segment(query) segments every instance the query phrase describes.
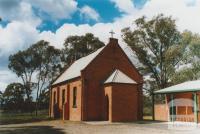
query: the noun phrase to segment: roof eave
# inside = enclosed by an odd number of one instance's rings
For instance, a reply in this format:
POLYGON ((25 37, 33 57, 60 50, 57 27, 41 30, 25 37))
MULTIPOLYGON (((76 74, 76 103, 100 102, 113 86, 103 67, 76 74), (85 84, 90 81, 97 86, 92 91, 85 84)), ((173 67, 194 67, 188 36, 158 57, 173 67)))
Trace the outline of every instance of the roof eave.
POLYGON ((154 94, 165 94, 178 93, 185 93, 192 92, 196 92, 200 91, 200 89, 192 89, 194 90, 190 89, 192 90, 186 89, 188 90, 184 90, 178 91, 177 90, 171 91, 155 91, 154 94))
POLYGON ((64 84, 69 82, 74 81, 81 78, 81 76, 79 76, 72 78, 58 83, 52 84, 51 87, 53 87, 64 84))
POLYGON ((104 85, 115 84, 122 84, 135 85, 139 85, 136 83, 128 83, 116 82, 107 82, 109 83, 104 83, 104 85))

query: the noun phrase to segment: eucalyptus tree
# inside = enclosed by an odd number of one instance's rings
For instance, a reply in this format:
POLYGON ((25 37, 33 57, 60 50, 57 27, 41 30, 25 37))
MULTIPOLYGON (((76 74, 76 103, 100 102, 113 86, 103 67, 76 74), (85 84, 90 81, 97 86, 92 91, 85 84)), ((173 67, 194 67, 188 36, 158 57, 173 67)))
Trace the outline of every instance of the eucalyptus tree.
POLYGON ((37 115, 39 99, 40 93, 41 93, 43 89, 48 89, 50 84, 60 72, 59 68, 56 68, 61 64, 60 55, 60 50, 56 49, 52 46, 49 45, 49 42, 42 40, 32 45, 28 50, 29 51, 30 51, 36 55, 37 64, 36 73, 37 77, 36 82, 37 88, 36 105, 36 115, 37 115))
POLYGON ((63 59, 65 62, 65 64, 69 65, 76 60, 84 56, 85 56, 94 51, 105 45, 103 42, 102 42, 96 37, 91 33, 87 33, 84 35, 80 36, 74 35, 76 36, 71 36, 67 37, 64 43, 63 56, 64 54, 63 59))
POLYGON ((9 59, 9 63, 8 67, 14 72, 18 75, 17 76, 21 78, 23 82, 23 84, 26 90, 26 94, 27 98, 28 101, 32 101, 32 99, 31 94, 33 89, 37 89, 36 102, 36 114, 37 116, 38 104, 38 99, 42 90, 44 89, 48 89, 51 82, 57 77, 60 72, 61 65, 60 50, 56 49, 48 44, 50 43, 43 40, 40 41, 32 45, 27 49, 23 51, 20 51, 15 54, 10 56, 9 59), (35 77, 36 74, 36 79, 35 77))
POLYGON ((182 44, 184 44, 186 48, 184 53, 183 54, 183 59, 181 63, 177 68, 177 69, 172 78, 173 83, 175 84, 183 82, 190 80, 195 80, 200 79, 200 35, 195 33, 193 33, 189 31, 184 31, 182 34, 182 44))
POLYGON ((170 82, 170 78, 174 73, 176 69, 175 67, 179 64, 182 59, 182 56, 185 49, 185 46, 181 44, 181 35, 179 31, 177 29, 175 22, 175 20, 170 17, 165 17, 164 15, 160 14, 160 15, 156 16, 149 20, 148 20, 144 17, 138 18, 140 19, 135 20, 135 26, 136 26, 134 30, 131 30, 131 28, 126 28, 122 30, 123 34, 123 40, 130 46, 137 56, 140 62, 142 63, 143 67, 142 66, 141 71, 144 75, 146 74, 150 76, 152 85, 150 92, 153 92, 154 89, 161 89, 166 87, 169 86, 170 82))
POLYGON ((6 110, 13 111, 20 111, 18 110, 22 111, 25 109, 23 109, 24 105, 24 100, 25 90, 24 86, 20 83, 12 83, 8 85, 5 90, 3 94, 4 102, 5 102, 4 107, 6 110))
POLYGON ((29 50, 23 50, 25 51, 20 51, 15 54, 9 56, 9 66, 8 64, 9 69, 13 71, 16 75, 22 79, 23 84, 25 88, 26 98, 27 96, 27 101, 32 101, 32 99, 31 95, 33 87, 32 78, 33 74, 36 70, 38 66, 37 55, 36 55, 29 50))
MULTIPOLYGON (((152 97, 152 113, 154 113, 154 98, 153 94, 154 90, 165 88, 171 84, 171 79, 176 70, 176 66, 177 66, 182 62, 183 53, 185 50, 185 46, 181 42, 181 35, 176 26, 175 20, 170 17, 167 17, 161 14, 156 16, 149 20, 144 16, 140 18, 135 20, 134 26, 135 26, 134 30, 128 27, 122 30, 123 35, 122 36, 123 40, 130 46, 136 55, 142 65, 140 69, 143 75, 145 75, 149 77, 145 84, 147 86, 146 90, 152 97)), ((161 96, 157 96, 156 100, 163 100, 161 96)), ((153 118, 154 120, 154 115, 153 118)))

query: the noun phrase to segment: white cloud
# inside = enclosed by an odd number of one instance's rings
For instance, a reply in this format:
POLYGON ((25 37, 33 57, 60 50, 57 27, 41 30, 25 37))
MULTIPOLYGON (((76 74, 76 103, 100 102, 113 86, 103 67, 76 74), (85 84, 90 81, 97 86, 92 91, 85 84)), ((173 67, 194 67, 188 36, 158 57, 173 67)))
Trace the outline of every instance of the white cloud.
POLYGON ((4 92, 8 84, 7 85, 7 81, 6 83, 4 82, 0 82, 0 91, 4 92))
MULTIPOLYGON (((180 31, 187 29, 193 32, 200 33, 200 26, 199 28, 200 20, 199 14, 200 10, 200 0, 192 1, 194 0, 151 0, 146 3, 142 9, 135 9, 131 12, 133 6, 127 5, 127 10, 125 4, 119 7, 120 10, 127 13, 120 18, 115 18, 114 22, 108 23, 97 23, 91 26, 87 24, 76 25, 74 24, 67 24, 69 23, 64 24, 54 32, 48 31, 39 32, 36 28, 36 26, 31 24, 27 22, 21 21, 23 22, 15 21, 10 23, 4 28, 0 26, 0 53, 4 55, 12 53, 27 46, 29 44, 31 44, 41 39, 45 39, 58 48, 61 48, 65 38, 70 35, 82 35, 88 32, 92 33, 106 43, 107 43, 110 36, 109 32, 112 28, 116 34, 113 36, 119 39, 120 43, 123 43, 121 37, 121 29, 125 27, 130 26, 134 27, 132 24, 135 19, 144 15, 150 18, 160 13, 164 13, 165 15, 169 15, 177 20, 177 26, 180 31)), ((2 81, 5 83, 9 83, 10 82, 2 81)), ((119 2, 118 0, 118 5, 120 5, 119 2)), ((2 82, 1 78, 0 82, 2 82)))
POLYGON ((0 15, 3 20, 10 21, 19 21, 29 23, 32 25, 36 26, 40 24, 41 23, 41 19, 36 16, 32 10, 32 8, 30 4, 22 1, 20 0, 4 0, 0 1, 0 15))
POLYGON ((43 31, 45 32, 40 33, 40 37, 47 40, 51 42, 51 44, 59 48, 63 47, 64 39, 70 35, 82 35, 89 32, 94 34, 96 36, 100 38, 100 40, 105 42, 106 43, 108 42, 108 38, 110 37, 109 31, 112 29, 114 29, 116 33, 117 34, 113 36, 116 37, 120 38, 120 31, 122 27, 119 23, 113 23, 115 24, 109 23, 98 23, 92 26, 91 26, 87 24, 78 25, 70 24, 65 24, 61 27, 54 33, 48 31, 48 32, 43 31))
POLYGON ((39 8, 39 10, 47 13, 54 19, 66 19, 70 18, 72 17, 70 16, 78 10, 77 6, 77 2, 74 0, 36 0, 32 1, 34 0, 29 0, 30 3, 34 6, 38 8, 39 8))
POLYGON ((200 33, 200 26, 199 28, 200 20, 199 14, 200 10, 200 0, 196 0, 194 3, 194 0, 175 0, 177 1, 171 0, 165 0, 167 1, 159 0, 151 0, 153 1, 148 1, 142 10, 140 14, 144 14, 148 16, 153 16, 158 14, 159 13, 164 13, 165 15, 169 15, 176 19, 177 21, 177 23, 176 23, 180 31, 181 30, 188 29, 194 32, 196 32, 200 33), (191 4, 188 5, 188 3, 191 3, 192 2, 193 2, 192 6, 191 4))
POLYGON ((10 23, 4 28, 0 28, 0 57, 2 56, 9 55, 14 52, 21 50, 28 47, 29 46, 38 39, 38 35, 39 33, 34 26, 30 25, 29 23, 17 21, 14 21, 10 23))
POLYGON ((119 11, 131 14, 132 13, 134 13, 136 9, 132 0, 109 0, 115 4, 115 7, 119 9, 119 11))
POLYGON ((30 0, 1 0, 0 3, 0 16, 1 16, 3 20, 12 21, 23 21, 31 23, 36 26, 38 26, 41 22, 42 19, 46 19, 50 20, 51 19, 56 21, 56 19, 70 19, 73 14, 74 13, 78 10, 77 3, 75 0, 30 0), (36 8, 38 12, 38 14, 41 18, 35 15, 33 8, 36 8), (44 13, 48 14, 48 18, 44 18, 47 16, 40 14, 44 13))
POLYGON ((67 23, 60 27, 55 33, 43 31, 44 32, 40 33, 40 38, 44 38, 44 39, 48 40, 57 47, 62 47, 63 42, 66 37, 70 35, 82 35, 88 32, 94 33, 95 36, 99 37, 102 41, 107 42, 110 36, 109 32, 112 28, 113 29, 115 33, 114 37, 119 38, 119 39, 122 44, 121 34, 121 30, 125 27, 132 26, 130 27, 134 28, 133 21, 138 18, 144 15, 150 18, 157 15, 161 13, 163 13, 166 15, 171 16, 177 20, 177 25, 179 30, 181 30, 181 31, 186 29, 190 30, 194 32, 200 33, 200 26, 199 28, 200 20, 199 14, 200 6, 200 0, 196 0, 195 4, 191 6, 192 5, 188 6, 189 5, 187 4, 194 0, 175 0, 177 1, 171 0, 164 1, 162 0, 153 0, 147 2, 142 9, 135 9, 134 13, 125 15, 124 16, 120 18, 116 18, 114 22, 110 23, 95 23, 97 24, 91 26, 87 24, 76 25, 67 23))
POLYGON ((8 84, 14 82, 20 82, 20 81, 14 73, 10 71, 6 70, 0 70, 0 91, 4 91, 8 84))
POLYGON ((82 17, 87 20, 91 20, 90 19, 97 21, 99 20, 100 16, 97 11, 96 11, 92 8, 86 5, 80 9, 81 17, 82 17))

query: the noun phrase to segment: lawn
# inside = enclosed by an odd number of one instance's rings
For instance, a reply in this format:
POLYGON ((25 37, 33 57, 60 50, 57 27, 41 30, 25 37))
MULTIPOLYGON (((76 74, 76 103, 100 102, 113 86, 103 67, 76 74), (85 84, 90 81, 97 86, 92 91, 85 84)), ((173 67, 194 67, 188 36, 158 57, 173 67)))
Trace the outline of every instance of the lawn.
POLYGON ((49 120, 50 119, 48 115, 48 111, 46 110, 40 111, 38 112, 38 116, 35 116, 35 113, 13 113, 3 112, 1 109, 0 114, 0 125, 7 124, 15 124, 22 123, 33 122, 45 120, 49 120))

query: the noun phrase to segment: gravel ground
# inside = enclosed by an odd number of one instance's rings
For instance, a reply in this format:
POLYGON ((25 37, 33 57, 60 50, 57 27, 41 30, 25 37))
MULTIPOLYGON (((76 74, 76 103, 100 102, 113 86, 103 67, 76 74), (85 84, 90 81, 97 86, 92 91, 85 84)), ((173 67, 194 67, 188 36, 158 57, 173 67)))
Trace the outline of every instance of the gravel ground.
POLYGON ((119 123, 99 122, 79 122, 63 121, 58 120, 54 121, 46 121, 31 123, 22 124, 4 125, 0 125, 0 134, 195 134, 200 133, 200 128, 199 126, 194 128, 182 127, 172 129, 168 129, 168 124, 164 122, 151 122, 147 121, 131 123, 119 123), (190 130, 185 130, 185 129, 189 129, 190 130), (181 130, 176 130, 179 129, 181 130))

